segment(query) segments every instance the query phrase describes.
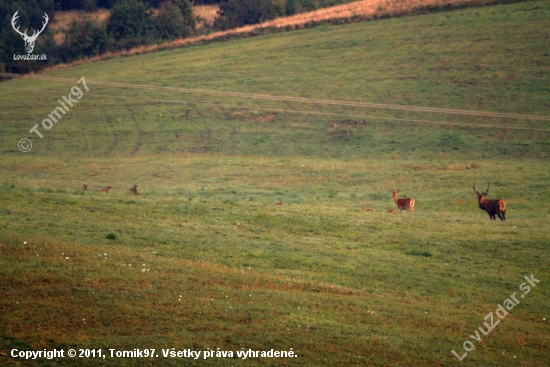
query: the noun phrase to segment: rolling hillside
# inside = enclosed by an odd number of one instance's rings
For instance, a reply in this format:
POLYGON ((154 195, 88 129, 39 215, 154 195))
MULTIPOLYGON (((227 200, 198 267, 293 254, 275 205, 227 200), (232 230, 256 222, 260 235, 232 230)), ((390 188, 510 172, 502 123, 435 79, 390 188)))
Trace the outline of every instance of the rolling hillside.
POLYGON ((547 366, 550 361, 548 254, 550 178, 548 167, 550 140, 550 2, 529 1, 521 3, 308 29, 107 60, 50 71, 0 83, 0 255, 0 357, 7 366, 27 362, 9 356, 12 350, 101 348, 106 358, 59 358, 42 362, 63 365, 149 365, 459 366, 547 366), (515 292, 530 274, 539 281, 489 334, 474 338, 484 319, 515 292), (489 198, 503 198, 507 204, 507 222, 494 222, 478 207, 472 187, 484 188, 490 183, 489 198), (164 358, 161 349, 234 352, 234 358, 164 358), (80 98, 48 129, 41 125, 77 85, 80 98), (297 358, 236 357, 237 351, 291 350, 297 358), (159 358, 111 358, 109 350, 155 349, 159 358), (416 200, 415 212, 387 213, 397 209, 389 189, 416 200), (23 154, 17 147, 22 137, 32 141, 32 150, 23 154), (463 355, 467 339, 475 346, 461 362, 450 351, 463 355), (37 123, 43 138, 28 132, 37 123), (139 196, 129 191, 137 183, 139 196), (77 81, 84 77, 89 90, 77 81), (97 192, 110 185, 109 194, 97 192))

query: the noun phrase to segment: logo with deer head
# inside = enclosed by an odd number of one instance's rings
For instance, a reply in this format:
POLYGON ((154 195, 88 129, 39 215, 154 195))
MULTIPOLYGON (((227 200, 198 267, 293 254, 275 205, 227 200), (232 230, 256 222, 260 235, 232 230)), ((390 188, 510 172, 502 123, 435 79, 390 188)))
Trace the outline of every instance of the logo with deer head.
POLYGON ((19 16, 17 10, 12 19, 11 23, 13 28, 17 33, 21 35, 25 43, 25 47, 28 54, 31 54, 33 51, 37 37, 43 32, 45 28, 48 23, 49 19, 48 15, 45 12, 43 25, 41 30, 37 32, 34 28, 33 33, 30 37, 27 33, 27 29, 23 32, 19 31, 19 25, 16 29, 16 23, 19 16))

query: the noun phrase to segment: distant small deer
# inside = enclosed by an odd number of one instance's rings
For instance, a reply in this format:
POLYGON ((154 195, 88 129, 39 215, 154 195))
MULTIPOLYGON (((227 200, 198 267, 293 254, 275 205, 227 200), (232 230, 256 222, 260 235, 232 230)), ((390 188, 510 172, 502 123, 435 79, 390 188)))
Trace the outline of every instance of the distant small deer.
POLYGON ((398 199, 398 194, 400 190, 395 191, 391 190, 395 202, 400 211, 406 210, 408 211, 412 211, 414 210, 415 200, 412 198, 398 199))
POLYGON ((82 186, 82 190, 86 191, 88 189, 88 185, 87 184, 83 184, 82 186))
POLYGON ((109 186, 101 190, 99 190, 99 191, 106 194, 107 193, 109 193, 109 190, 112 188, 109 186))
POLYGON ((502 221, 506 221, 505 215, 506 207, 506 203, 501 199, 487 200, 486 196, 489 190, 489 183, 486 191, 480 194, 475 188, 475 182, 473 185, 473 189, 478 200, 479 204, 479 208, 486 211, 489 215, 491 220, 496 220, 497 215, 502 221))
POLYGON ((137 190, 137 186, 135 183, 130 189, 130 191, 137 195, 138 194, 137 190))

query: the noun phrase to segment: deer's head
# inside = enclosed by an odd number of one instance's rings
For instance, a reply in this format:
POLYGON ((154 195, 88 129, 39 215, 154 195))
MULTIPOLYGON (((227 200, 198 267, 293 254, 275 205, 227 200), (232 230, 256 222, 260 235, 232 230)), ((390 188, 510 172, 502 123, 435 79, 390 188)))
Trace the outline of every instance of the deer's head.
POLYGON ((473 189, 475 193, 476 197, 480 203, 481 202, 484 200, 485 200, 487 194, 489 190, 489 183, 487 188, 485 192, 479 193, 475 188, 475 182, 473 185, 473 189))
POLYGON ((16 27, 16 22, 19 16, 17 10, 12 19, 11 23, 14 30, 19 34, 20 34, 25 43, 25 47, 28 54, 32 53, 34 48, 36 39, 43 31, 48 23, 49 19, 48 15, 45 12, 43 25, 41 30, 37 32, 37 31, 33 29, 33 33, 30 37, 27 33, 27 29, 23 32, 19 31, 19 26, 16 27))

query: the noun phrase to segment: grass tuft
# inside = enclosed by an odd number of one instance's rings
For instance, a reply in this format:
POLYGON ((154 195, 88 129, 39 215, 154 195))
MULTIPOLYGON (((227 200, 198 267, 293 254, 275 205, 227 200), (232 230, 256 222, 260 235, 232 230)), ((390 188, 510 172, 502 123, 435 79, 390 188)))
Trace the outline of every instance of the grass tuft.
POLYGON ((419 256, 430 257, 433 255, 428 251, 424 251, 415 249, 413 250, 412 250, 405 252, 405 254, 415 256, 419 256))
POLYGON ((113 233, 109 233, 104 237, 107 239, 111 240, 115 240, 117 239, 117 235, 113 233))

